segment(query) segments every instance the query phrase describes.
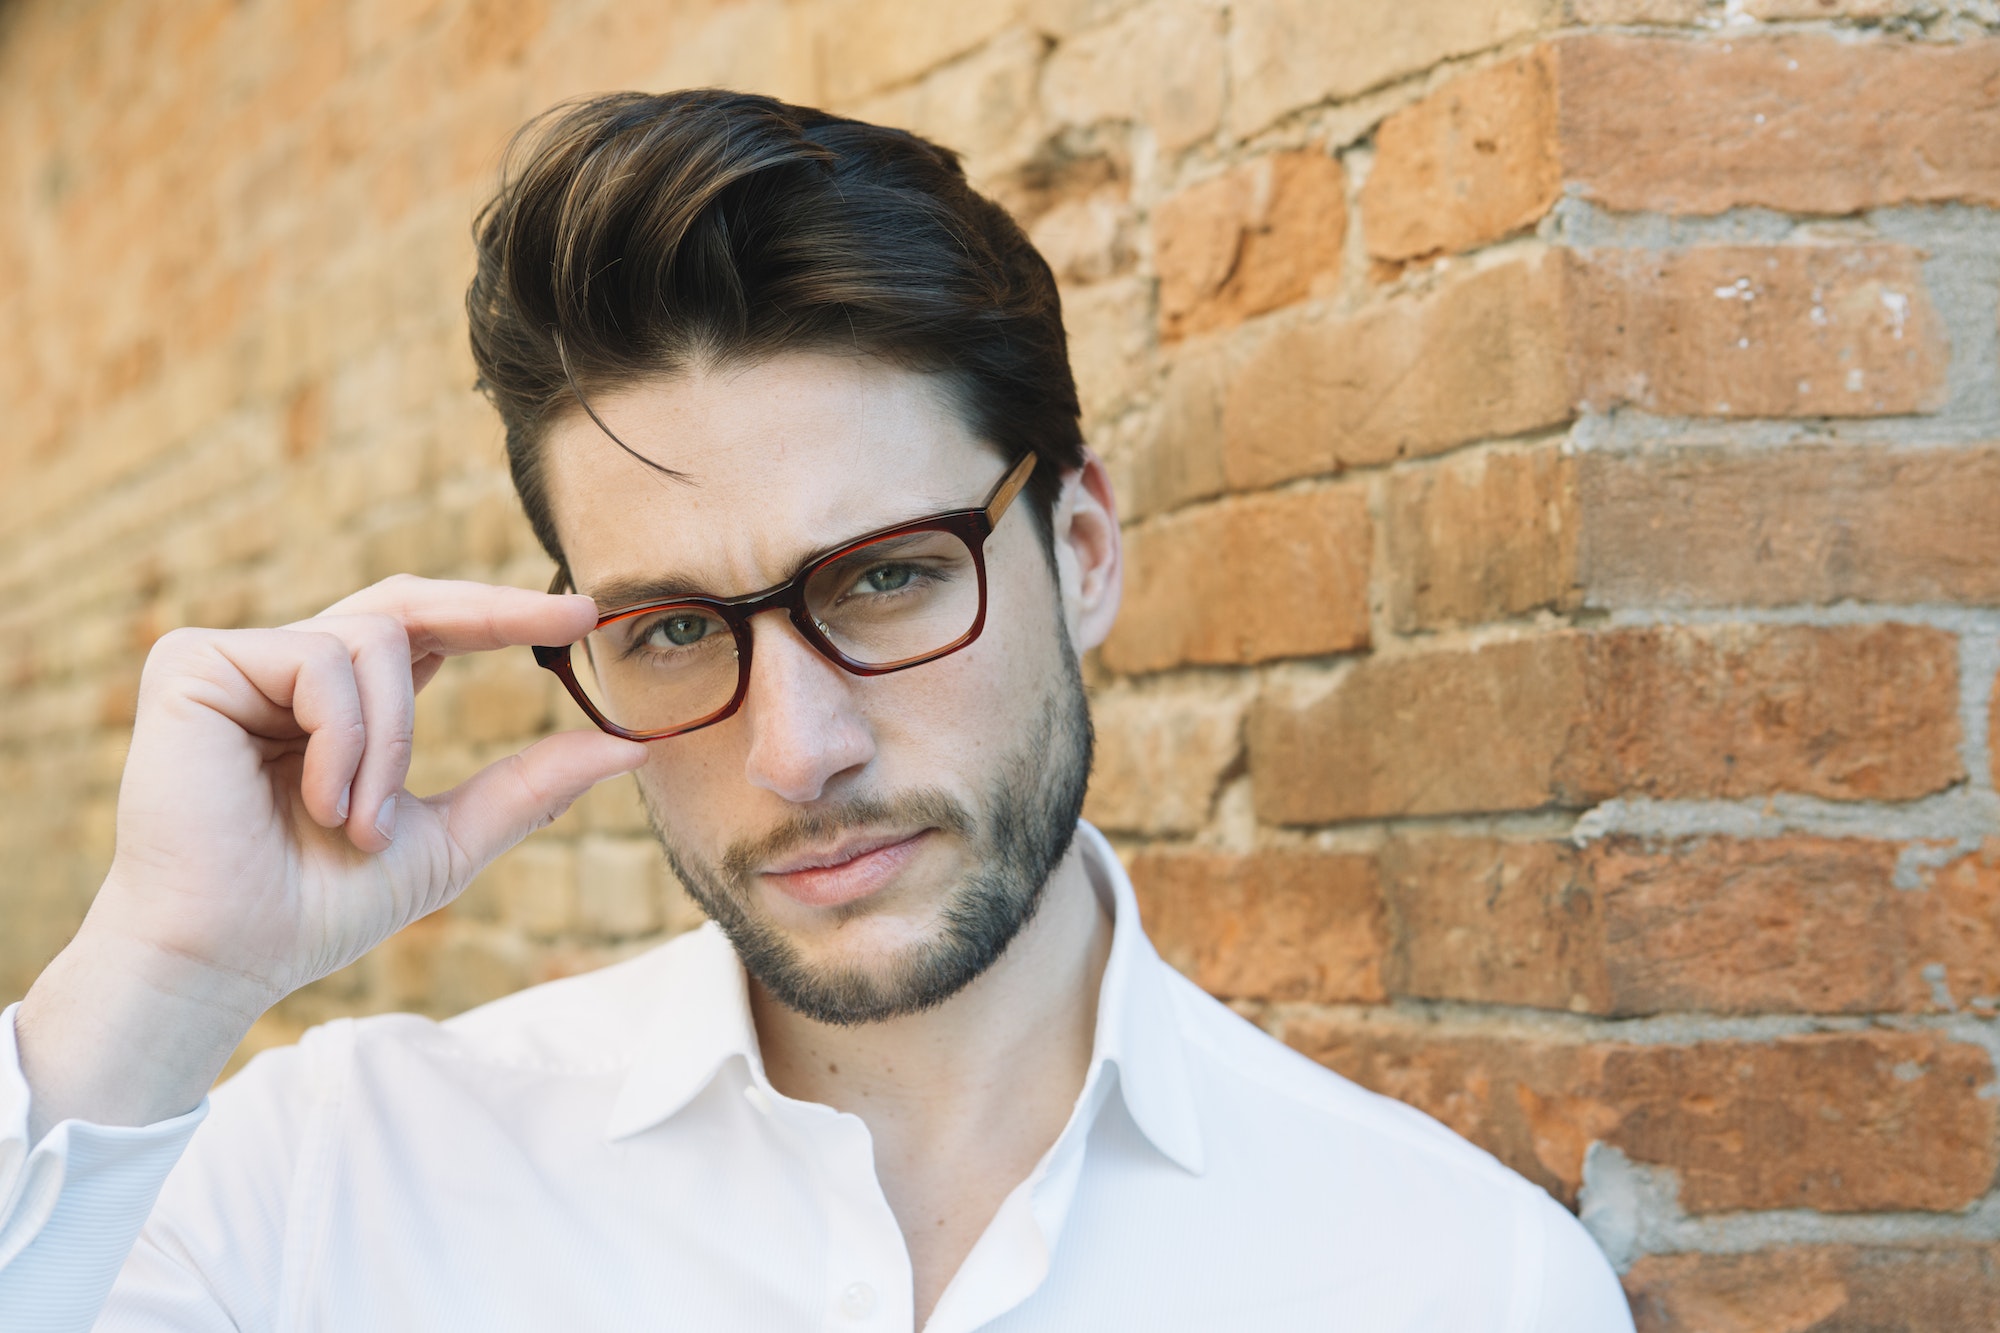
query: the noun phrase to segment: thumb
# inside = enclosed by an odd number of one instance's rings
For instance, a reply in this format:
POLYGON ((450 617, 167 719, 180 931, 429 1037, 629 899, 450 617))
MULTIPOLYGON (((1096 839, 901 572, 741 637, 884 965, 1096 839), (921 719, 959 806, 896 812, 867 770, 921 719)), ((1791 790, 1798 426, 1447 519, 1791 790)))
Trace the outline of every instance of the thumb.
POLYGON ((478 870, 529 834, 553 821, 594 784, 641 767, 649 756, 645 746, 600 732, 577 730, 548 737, 519 753, 495 762, 456 787, 427 800, 441 816, 447 835, 462 859, 453 877, 461 888, 478 870))

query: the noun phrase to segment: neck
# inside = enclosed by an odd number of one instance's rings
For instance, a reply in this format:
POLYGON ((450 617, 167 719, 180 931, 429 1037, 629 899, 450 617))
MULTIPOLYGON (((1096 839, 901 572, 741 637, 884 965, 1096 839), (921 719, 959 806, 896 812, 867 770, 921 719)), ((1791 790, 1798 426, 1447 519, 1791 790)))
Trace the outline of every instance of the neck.
POLYGON ((964 1259, 1003 1203, 1060 1136, 1085 1081, 1095 1037, 1097 995, 1110 949, 1111 925, 1090 884, 1078 843, 1046 884, 1040 909, 995 964, 960 993, 932 1010, 877 1024, 838 1028, 808 1020, 780 1006, 753 981, 751 1003, 768 1077, 778 1090, 795 1099, 819 1102, 861 1117, 871 1133, 878 1181, 905 1237, 911 1267, 916 1325, 922 1328, 964 1259))
POLYGON ((950 1000, 925 1012, 848 1028, 820 1023, 783 1007, 752 979, 751 1005, 767 1076, 784 1095, 854 1113, 867 1122, 878 1143, 900 1140, 943 1147, 1006 1127, 1007 1137, 1017 1137, 1024 1123, 1053 1124, 1035 1157, 1059 1134, 1086 1075, 1095 1032, 1097 993, 1109 951, 1111 924, 1090 883, 1078 843, 1052 873, 1038 911, 995 964, 950 1000))

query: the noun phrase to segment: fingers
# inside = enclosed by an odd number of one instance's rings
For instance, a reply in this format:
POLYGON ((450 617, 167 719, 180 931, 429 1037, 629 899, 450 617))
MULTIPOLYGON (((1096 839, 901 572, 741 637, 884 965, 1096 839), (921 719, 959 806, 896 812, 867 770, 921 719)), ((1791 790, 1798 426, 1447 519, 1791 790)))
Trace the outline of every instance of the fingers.
POLYGON ((530 833, 552 822, 592 785, 642 766, 649 753, 644 745, 594 731, 572 731, 548 737, 516 755, 497 761, 450 791, 427 801, 442 814, 447 833, 458 852, 453 881, 461 887, 482 867, 530 833))
POLYGON ((255 736, 278 740, 308 739, 301 770, 301 798, 313 820, 325 827, 339 827, 350 814, 349 788, 366 746, 365 710, 347 645, 333 634, 275 630, 213 631, 181 630, 161 639, 148 663, 149 687, 170 689, 187 702, 211 710, 255 736))
POLYGON ((435 654, 444 656, 516 646, 573 643, 596 625, 596 608, 589 598, 578 595, 555 595, 465 581, 429 580, 401 574, 371 586, 331 606, 320 618, 354 615, 387 615, 399 621, 407 632, 412 662, 435 654))
POLYGON ((387 616, 321 617, 308 629, 221 631, 182 630, 164 641, 160 669, 183 676, 180 693, 191 702, 206 705, 256 736, 281 741, 307 740, 300 776, 300 797, 313 820, 327 828, 347 825, 349 839, 362 851, 377 852, 388 845, 393 835, 397 794, 407 777, 413 742, 414 691, 407 638, 399 622, 387 616))
POLYGON ((396 820, 396 795, 404 786, 412 755, 415 700, 408 639, 400 622, 389 616, 322 617, 311 623, 346 646, 360 709, 364 743, 350 777, 347 817, 349 838, 361 851, 378 851, 390 844, 396 820))

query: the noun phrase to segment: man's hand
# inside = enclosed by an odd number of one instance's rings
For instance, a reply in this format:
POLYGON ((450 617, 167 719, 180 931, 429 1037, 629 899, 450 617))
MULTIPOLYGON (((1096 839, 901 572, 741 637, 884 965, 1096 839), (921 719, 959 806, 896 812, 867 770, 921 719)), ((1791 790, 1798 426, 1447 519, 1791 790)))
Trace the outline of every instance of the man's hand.
POLYGON ((490 766, 447 793, 420 799, 403 788, 411 754, 414 697, 448 656, 520 645, 575 642, 595 624, 590 599, 398 576, 344 600, 314 619, 276 630, 178 630, 162 638, 148 657, 118 809, 115 859, 78 935, 35 984, 16 1017, 22 1060, 33 1095, 33 1139, 65 1117, 136 1126, 191 1110, 256 1017, 287 994, 351 962, 412 921, 445 905, 493 858, 558 815, 593 784, 642 765, 646 748, 593 730, 558 734, 490 766))

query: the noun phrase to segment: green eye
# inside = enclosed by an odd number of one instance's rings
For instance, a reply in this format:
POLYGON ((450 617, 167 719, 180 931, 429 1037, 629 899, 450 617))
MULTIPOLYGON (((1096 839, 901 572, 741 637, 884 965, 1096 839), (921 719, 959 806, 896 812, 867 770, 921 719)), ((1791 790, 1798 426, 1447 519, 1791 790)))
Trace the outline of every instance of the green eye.
POLYGON ((686 646, 701 640, 708 633, 708 623, 705 617, 694 615, 677 615, 667 617, 655 623, 648 631, 645 638, 655 646, 670 644, 674 646, 686 646))
POLYGON ((888 565, 875 567, 863 575, 861 582, 866 591, 878 593, 897 591, 907 586, 914 577, 914 571, 909 565, 888 565))

